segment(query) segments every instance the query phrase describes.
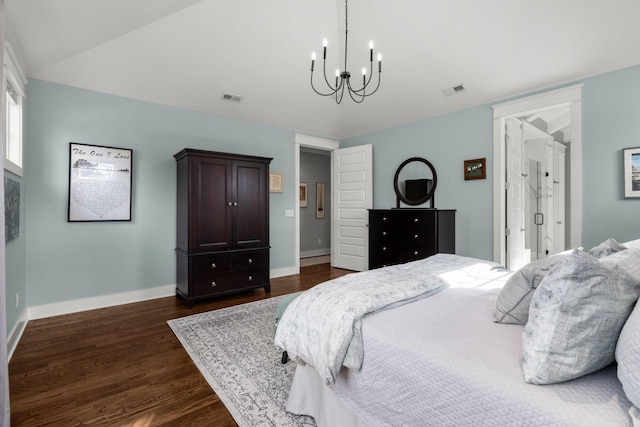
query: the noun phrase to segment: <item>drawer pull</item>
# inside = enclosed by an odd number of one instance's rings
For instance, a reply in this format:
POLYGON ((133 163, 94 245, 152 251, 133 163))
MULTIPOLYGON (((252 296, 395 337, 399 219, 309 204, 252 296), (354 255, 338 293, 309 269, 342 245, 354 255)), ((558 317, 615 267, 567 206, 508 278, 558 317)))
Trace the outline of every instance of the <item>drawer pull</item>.
POLYGON ((211 282, 211 287, 216 287, 216 282, 214 281, 211 282))
POLYGON ((419 219, 418 218, 414 218, 414 223, 418 223, 419 221, 419 219))
POLYGON ((416 255, 418 255, 418 251, 414 251, 414 255, 418 256, 416 255))
POLYGON ((387 218, 385 217, 382 218, 383 221, 387 221, 387 218))
POLYGON ((383 247, 382 250, 385 251, 388 249, 385 247, 383 247))
POLYGON ((232 206, 232 202, 228 202, 228 206, 232 206))
POLYGON ((252 281, 253 279, 251 275, 248 276, 248 281, 252 281))
POLYGON ((417 233, 415 236, 414 234, 414 239, 418 239, 419 237, 419 236, 417 233))
POLYGON ((253 262, 253 261, 250 257, 248 260, 248 264, 252 264, 253 262))
POLYGON ((216 269, 217 265, 214 263, 212 263, 211 266, 212 269, 216 269))
POLYGON ((383 231, 382 235, 385 236, 387 235, 387 232, 385 231, 383 231))

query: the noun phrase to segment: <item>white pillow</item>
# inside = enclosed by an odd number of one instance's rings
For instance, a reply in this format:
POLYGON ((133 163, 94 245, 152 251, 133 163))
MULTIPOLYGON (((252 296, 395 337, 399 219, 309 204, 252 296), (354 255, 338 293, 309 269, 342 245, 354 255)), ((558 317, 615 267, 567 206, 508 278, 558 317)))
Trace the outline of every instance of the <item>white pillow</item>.
POLYGON ((622 243, 628 248, 640 248, 640 239, 635 239, 637 240, 634 240, 622 243))
POLYGON ((576 250, 552 267, 534 293, 530 306, 529 319, 523 332, 523 371, 525 382, 537 384, 551 384, 570 380, 591 373, 612 363, 619 334, 640 293, 640 277, 634 277, 616 264, 602 262, 582 251, 576 250))
POLYGON ((496 308, 494 316, 494 321, 498 323, 509 324, 526 324, 529 316, 529 306, 535 290, 553 265, 560 261, 564 255, 558 255, 544 259, 531 262, 521 268, 510 277, 500 291, 496 299, 496 308))
POLYGON ((636 407, 640 408, 640 303, 636 303, 635 308, 627 320, 620 334, 615 352, 615 357, 618 364, 618 376, 627 397, 636 407))

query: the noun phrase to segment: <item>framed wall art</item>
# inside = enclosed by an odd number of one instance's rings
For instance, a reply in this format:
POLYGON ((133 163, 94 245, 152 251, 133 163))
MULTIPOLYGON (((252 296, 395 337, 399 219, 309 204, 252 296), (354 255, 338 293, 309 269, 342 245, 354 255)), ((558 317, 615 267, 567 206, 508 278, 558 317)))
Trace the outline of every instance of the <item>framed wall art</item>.
POLYGON ((269 183, 270 192, 283 192, 283 173, 279 172, 271 172, 270 175, 270 185, 269 183))
POLYGON ((4 200, 5 208, 5 241, 7 242, 16 238, 19 236, 20 221, 20 182, 13 179, 5 175, 4 180, 4 190, 5 196, 4 200))
POLYGON ((320 219, 325 218, 325 183, 318 182, 316 185, 316 218, 320 219))
POLYGON ((68 221, 73 222, 106 221, 131 221, 132 179, 132 149, 82 144, 70 142, 69 147, 69 178, 68 221))
POLYGON ((486 179, 486 158, 478 158, 480 159, 464 160, 464 179, 467 180, 486 179))
POLYGON ((308 198, 307 183, 300 183, 299 188, 299 197, 300 207, 307 207, 308 203, 307 200, 308 198))
POLYGON ((623 154, 624 162, 624 189, 626 198, 636 197, 640 197, 640 148, 633 148, 631 149, 625 149, 623 154))

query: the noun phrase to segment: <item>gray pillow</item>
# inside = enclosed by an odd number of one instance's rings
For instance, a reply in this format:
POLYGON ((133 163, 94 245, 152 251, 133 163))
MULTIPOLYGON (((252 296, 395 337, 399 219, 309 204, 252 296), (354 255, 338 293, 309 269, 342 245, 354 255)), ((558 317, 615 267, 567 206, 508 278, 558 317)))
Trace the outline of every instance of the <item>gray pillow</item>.
POLYGON ((636 306, 632 313, 626 321, 620 334, 615 352, 615 357, 618 364, 618 369, 617 374, 627 397, 636 407, 640 407, 640 307, 640 303, 636 303, 636 306))
POLYGON ((576 250, 552 267, 539 285, 532 299, 529 316, 523 335, 523 371, 525 382, 537 384, 552 384, 574 379, 605 367, 614 361, 616 342, 624 324, 640 294, 640 279, 633 276, 616 264, 602 262, 582 251, 576 250))
POLYGON ((499 293, 496 299, 496 309, 494 317, 494 321, 498 323, 509 324, 526 324, 529 314, 529 306, 534 292, 549 270, 553 266, 561 260, 567 255, 560 254, 545 259, 534 261, 522 267, 509 278, 499 293))
POLYGON ((603 242, 588 251, 588 254, 593 256, 597 258, 601 258, 623 250, 627 249, 627 247, 621 244, 614 239, 610 238, 603 242))

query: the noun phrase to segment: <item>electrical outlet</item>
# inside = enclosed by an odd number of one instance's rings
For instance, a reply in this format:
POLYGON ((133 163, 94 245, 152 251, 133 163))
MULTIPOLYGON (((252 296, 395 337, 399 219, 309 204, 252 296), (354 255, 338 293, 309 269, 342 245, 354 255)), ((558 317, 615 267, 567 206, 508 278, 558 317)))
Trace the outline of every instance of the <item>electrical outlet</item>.
POLYGON ((16 292, 16 308, 20 307, 19 306, 20 300, 20 296, 19 292, 16 292))
POLYGON ((318 238, 317 240, 317 244, 320 245, 322 244, 321 238, 318 238))

